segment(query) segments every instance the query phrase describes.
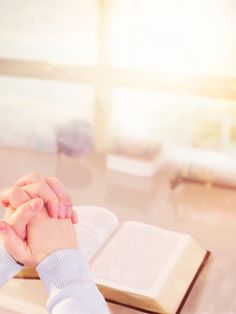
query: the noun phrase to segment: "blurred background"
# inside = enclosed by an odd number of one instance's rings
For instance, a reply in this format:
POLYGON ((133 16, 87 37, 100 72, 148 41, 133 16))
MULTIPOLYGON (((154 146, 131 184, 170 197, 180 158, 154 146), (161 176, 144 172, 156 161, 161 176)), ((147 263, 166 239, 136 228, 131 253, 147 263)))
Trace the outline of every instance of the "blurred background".
MULTIPOLYGON (((38 171, 44 175, 57 176, 66 186, 74 204, 100 206, 111 209, 121 221, 137 220, 191 235, 213 253, 213 260, 186 306, 184 313, 236 313, 235 291, 236 275, 235 235, 236 215, 235 211, 236 193, 236 0, 36 0, 0 0, 0 188, 11 185, 17 178, 31 171, 38 171)), ((127 308, 120 311, 126 314, 127 308)))
POLYGON ((0 0, 0 145, 17 147, 55 153, 63 149, 64 137, 80 153, 93 146, 97 151, 104 152, 117 149, 117 143, 134 147, 135 153, 145 142, 145 148, 166 144, 197 148, 233 154, 236 150, 236 2, 232 0, 73 0, 66 1, 61 0, 0 0))

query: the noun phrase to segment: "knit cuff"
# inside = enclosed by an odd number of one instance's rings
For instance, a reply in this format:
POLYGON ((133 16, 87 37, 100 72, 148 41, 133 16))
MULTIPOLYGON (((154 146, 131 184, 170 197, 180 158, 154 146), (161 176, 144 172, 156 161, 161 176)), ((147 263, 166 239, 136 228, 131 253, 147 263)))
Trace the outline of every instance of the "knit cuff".
POLYGON ((79 249, 64 249, 55 252, 46 257, 41 263, 39 263, 36 269, 48 293, 50 294, 56 289, 60 289, 71 286, 78 283, 90 284, 94 284, 90 271, 89 267, 79 249))
POLYGON ((22 269, 22 266, 18 264, 15 260, 8 252, 3 245, 0 244, 0 285, 4 284, 5 282, 11 278, 18 272, 22 269))

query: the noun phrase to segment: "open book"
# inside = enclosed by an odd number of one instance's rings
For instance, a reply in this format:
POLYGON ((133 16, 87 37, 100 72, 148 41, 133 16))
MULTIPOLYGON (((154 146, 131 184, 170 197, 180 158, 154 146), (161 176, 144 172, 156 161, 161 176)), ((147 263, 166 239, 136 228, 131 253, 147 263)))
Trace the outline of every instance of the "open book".
MULTIPOLYGON (((79 239, 80 247, 91 266, 92 271, 97 285, 100 290, 106 299, 119 303, 157 313, 176 313, 180 308, 192 284, 208 255, 208 252, 204 249, 189 236, 182 234, 165 230, 149 225, 137 222, 131 221, 119 224, 117 218, 111 211, 98 207, 81 206, 76 208, 80 221, 77 227, 77 234, 79 239)), ((33 278, 38 274, 31 269, 26 269, 16 277, 33 278)))

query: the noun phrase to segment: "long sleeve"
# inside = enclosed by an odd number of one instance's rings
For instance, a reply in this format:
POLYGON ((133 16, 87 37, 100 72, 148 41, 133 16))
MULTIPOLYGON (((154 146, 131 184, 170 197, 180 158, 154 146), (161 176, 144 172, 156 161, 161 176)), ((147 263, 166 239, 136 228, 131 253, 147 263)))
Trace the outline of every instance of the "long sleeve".
POLYGON ((0 244, 0 286, 1 286, 7 282, 10 279, 18 272, 22 269, 22 265, 21 267, 15 260, 7 251, 4 247, 4 246, 0 244))
POLYGON ((68 249, 54 252, 47 257, 37 266, 37 270, 42 281, 49 295, 49 298, 47 304, 48 310, 50 314, 109 314, 109 310, 103 297, 97 288, 91 276, 89 267, 78 249, 68 249))

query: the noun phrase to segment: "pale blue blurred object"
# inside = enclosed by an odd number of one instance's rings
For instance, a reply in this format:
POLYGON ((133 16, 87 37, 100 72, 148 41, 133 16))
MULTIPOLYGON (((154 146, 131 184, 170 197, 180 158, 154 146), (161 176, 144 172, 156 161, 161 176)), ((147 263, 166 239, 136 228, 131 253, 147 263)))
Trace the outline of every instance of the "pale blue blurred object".
POLYGON ((91 151, 94 145, 94 133, 91 124, 85 121, 81 120, 74 120, 62 125, 58 127, 57 132, 57 143, 58 153, 62 153, 66 155, 73 156, 81 156, 86 154, 91 151))
POLYGON ((53 153, 57 153, 55 130, 55 125, 45 109, 37 104, 26 100, 23 100, 18 102, 14 101, 3 101, 0 105, 0 123, 1 127, 0 138, 0 146, 6 146, 29 150, 34 150, 44 152, 53 153))

